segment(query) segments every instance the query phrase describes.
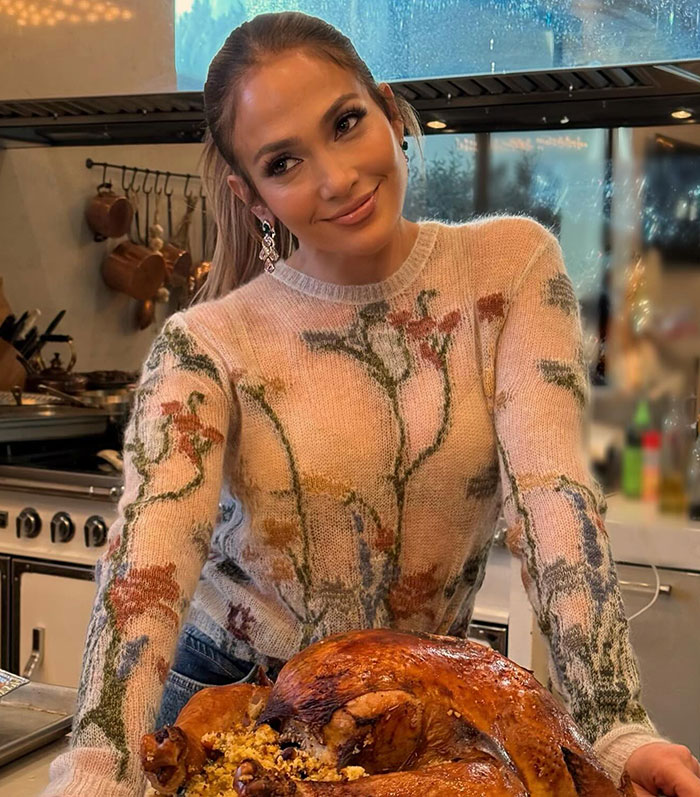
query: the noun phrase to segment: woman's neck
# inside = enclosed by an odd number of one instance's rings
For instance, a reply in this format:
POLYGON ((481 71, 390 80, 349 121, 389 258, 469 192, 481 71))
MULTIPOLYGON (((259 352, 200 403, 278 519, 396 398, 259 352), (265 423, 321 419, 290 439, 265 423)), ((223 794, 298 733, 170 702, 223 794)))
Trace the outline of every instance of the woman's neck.
POLYGON ((381 282, 390 277, 401 265, 409 255, 418 235, 419 225, 401 217, 397 223, 395 233, 384 247, 372 255, 359 257, 347 255, 341 252, 333 253, 312 250, 302 244, 286 260, 287 265, 309 276, 322 281, 342 285, 360 285, 381 282))

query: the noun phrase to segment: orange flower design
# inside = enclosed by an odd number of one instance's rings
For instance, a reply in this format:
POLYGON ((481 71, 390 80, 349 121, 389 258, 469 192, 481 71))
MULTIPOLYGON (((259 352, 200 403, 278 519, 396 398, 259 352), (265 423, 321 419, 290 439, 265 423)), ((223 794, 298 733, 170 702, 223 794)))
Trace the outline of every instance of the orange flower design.
POLYGON ((478 316, 480 321, 492 321, 505 316, 505 308, 506 300, 501 292, 487 295, 477 300, 477 308, 478 316))
POLYGON ((177 442, 176 447, 179 452, 183 454, 196 466, 200 464, 201 454, 200 447, 203 440, 220 445, 224 440, 224 436, 215 428, 211 426, 205 426, 196 414, 192 412, 179 400, 161 403, 162 414, 170 417, 177 433, 177 442))
POLYGON ((425 613, 430 619, 434 619, 434 612, 426 606, 434 599, 439 587, 434 576, 438 564, 434 564, 428 570, 410 575, 403 575, 399 581, 392 586, 389 593, 389 605, 395 619, 406 619, 418 613, 425 613))
POLYGON ((131 568, 124 577, 117 576, 109 591, 109 598, 114 608, 117 628, 122 633, 131 620, 147 612, 158 612, 177 629, 179 624, 179 614, 171 607, 180 599, 180 589, 174 577, 176 567, 173 562, 166 565, 153 565, 141 568, 131 568))
POLYGON ((380 552, 385 552, 391 549, 394 543, 395 534, 393 529, 380 526, 375 533, 374 542, 374 548, 380 552))
POLYGON ((427 361, 433 364, 438 369, 442 367, 442 361, 439 354, 427 341, 423 341, 420 346, 420 352, 422 357, 427 361))
POLYGON ((445 315, 438 324, 439 331, 445 334, 451 334, 461 321, 461 315, 460 311, 456 310, 445 315))
POLYGON ((161 684, 165 683, 170 667, 169 662, 165 660, 161 655, 156 662, 156 670, 161 684))
POLYGON ((405 325, 406 332, 411 338, 415 340, 424 338, 434 330, 436 326, 435 320, 429 316, 425 316, 425 317, 415 320, 408 321, 405 325))
POLYGON ((274 518, 265 518, 262 523, 263 532, 266 543, 278 549, 283 549, 289 546, 294 540, 298 539, 299 535, 298 527, 292 522, 278 520, 274 518))

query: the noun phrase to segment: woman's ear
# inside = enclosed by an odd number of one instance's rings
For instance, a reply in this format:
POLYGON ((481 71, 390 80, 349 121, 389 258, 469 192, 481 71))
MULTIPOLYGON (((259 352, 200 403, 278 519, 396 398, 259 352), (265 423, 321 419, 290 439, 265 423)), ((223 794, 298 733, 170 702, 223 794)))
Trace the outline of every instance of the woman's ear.
POLYGON ((260 221, 267 220, 274 228, 275 217, 264 204, 258 203, 253 204, 253 194, 246 182, 240 176, 229 174, 226 179, 231 190, 258 219, 260 221))
POLYGON ((229 174, 226 179, 229 187, 233 192, 246 206, 249 205, 252 200, 251 192, 249 187, 243 179, 237 175, 229 174))
POLYGON ((397 105, 393 91, 388 83, 384 82, 378 84, 378 88, 386 98, 390 107, 391 119, 391 124, 400 142, 404 136, 404 123, 397 105))

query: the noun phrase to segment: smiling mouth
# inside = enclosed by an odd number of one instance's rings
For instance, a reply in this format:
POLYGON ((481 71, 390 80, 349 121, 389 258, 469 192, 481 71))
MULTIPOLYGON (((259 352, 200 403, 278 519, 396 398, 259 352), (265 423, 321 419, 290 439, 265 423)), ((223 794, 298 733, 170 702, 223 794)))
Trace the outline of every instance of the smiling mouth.
POLYGON ((325 219, 327 221, 333 221, 343 217, 351 214, 355 212, 369 201, 376 192, 377 188, 377 187, 371 192, 370 192, 361 199, 353 206, 347 210, 333 216, 325 219))

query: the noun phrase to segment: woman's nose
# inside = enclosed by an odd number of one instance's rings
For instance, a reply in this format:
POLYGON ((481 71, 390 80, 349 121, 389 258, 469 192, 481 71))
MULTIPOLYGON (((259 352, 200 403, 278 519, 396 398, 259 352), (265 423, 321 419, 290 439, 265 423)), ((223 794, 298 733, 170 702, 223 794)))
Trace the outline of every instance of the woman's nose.
POLYGON ((317 177, 320 197, 325 201, 347 197, 352 193, 352 189, 358 179, 358 171, 353 165, 342 162, 337 156, 326 157, 321 161, 317 161, 317 177))

